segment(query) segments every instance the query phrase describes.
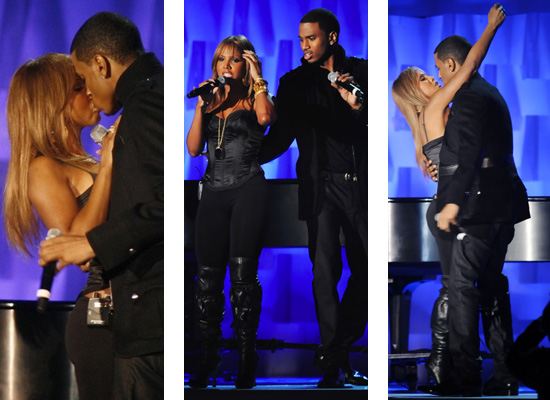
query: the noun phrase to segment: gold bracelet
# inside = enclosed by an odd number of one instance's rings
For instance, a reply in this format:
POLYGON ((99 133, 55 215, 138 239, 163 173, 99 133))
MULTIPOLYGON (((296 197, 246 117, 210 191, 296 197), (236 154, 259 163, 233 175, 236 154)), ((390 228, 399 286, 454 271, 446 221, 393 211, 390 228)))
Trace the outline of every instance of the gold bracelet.
POLYGON ((254 92, 256 92, 261 89, 267 88, 268 83, 265 79, 261 78, 256 78, 254 82, 253 87, 254 92))
POLYGON ((255 89, 255 93, 254 97, 256 97, 260 94, 263 93, 267 93, 268 91, 267 86, 262 86, 260 89, 256 90, 255 89))

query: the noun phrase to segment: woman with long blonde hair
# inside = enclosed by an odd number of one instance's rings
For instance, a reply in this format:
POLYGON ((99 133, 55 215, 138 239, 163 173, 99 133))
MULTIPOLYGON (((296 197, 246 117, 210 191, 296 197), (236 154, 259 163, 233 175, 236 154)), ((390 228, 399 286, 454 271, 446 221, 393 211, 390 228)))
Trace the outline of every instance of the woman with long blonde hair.
MULTIPOLYGON (((490 9, 487 26, 479 39, 469 50, 465 50, 461 66, 452 78, 445 81, 443 88, 433 78, 417 67, 410 67, 403 71, 394 82, 392 88, 393 99, 409 125, 413 136, 417 164, 425 176, 429 175, 436 181, 439 165, 439 152, 441 148, 446 124, 451 110, 449 105, 458 89, 476 73, 486 55, 493 37, 505 18, 504 9, 497 3, 490 9)), ((440 384, 448 376, 450 365, 448 334, 448 281, 450 269, 453 234, 438 229, 435 222, 436 197, 428 209, 426 216, 429 227, 436 240, 438 248, 442 273, 440 294, 434 305, 431 317, 432 339, 432 351, 426 363, 429 378, 436 384, 440 384)), ((442 63, 441 68, 456 68, 456 65, 446 63, 451 61, 436 55, 442 63)), ((446 72, 440 69, 439 73, 440 77, 446 72)))
MULTIPOLYGON (((41 224, 47 229, 57 228, 64 234, 83 234, 106 219, 111 185, 112 155, 114 133, 107 134, 102 143, 100 163, 84 151, 80 136, 83 128, 97 124, 100 118, 99 112, 89 97, 85 84, 77 75, 68 55, 50 53, 29 61, 18 68, 11 81, 7 104, 7 117, 11 150, 3 203, 4 223, 9 242, 21 253, 31 255, 29 247, 34 246, 43 235, 41 224)), ((80 399, 105 399, 111 397, 113 370, 113 355, 111 331, 106 328, 88 327, 86 323, 87 305, 89 299, 95 296, 106 298, 109 294, 109 283, 103 278, 101 266, 92 261, 80 268, 89 271, 87 283, 80 294, 67 322, 66 335, 66 345, 69 356, 74 365, 80 399)))
POLYGON ((212 64, 213 78, 200 85, 212 85, 216 78, 223 77, 226 83, 199 97, 193 121, 187 137, 188 152, 192 156, 201 155, 206 141, 208 165, 202 181, 204 186, 195 222, 195 240, 198 265, 196 295, 197 321, 201 337, 202 357, 198 372, 189 382, 190 387, 203 388, 208 385, 210 377, 214 378, 220 363, 219 344, 224 308, 224 280, 228 258, 231 283, 230 296, 234 320, 233 325, 239 351, 239 369, 235 384, 237 388, 252 388, 256 384, 255 375, 258 358, 256 350, 256 338, 260 314, 262 291, 258 278, 258 261, 262 247, 262 237, 267 189, 263 171, 258 162, 259 150, 266 128, 275 118, 274 106, 261 73, 261 64, 250 41, 242 35, 226 37, 218 46, 214 54, 212 64))

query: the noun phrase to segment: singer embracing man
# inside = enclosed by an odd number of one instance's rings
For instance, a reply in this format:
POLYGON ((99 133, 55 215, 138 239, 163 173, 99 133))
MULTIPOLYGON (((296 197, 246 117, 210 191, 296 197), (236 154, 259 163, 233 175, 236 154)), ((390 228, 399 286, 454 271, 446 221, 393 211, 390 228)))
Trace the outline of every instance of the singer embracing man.
MULTIPOLYGON (((465 397, 518 395, 518 383, 505 362, 513 343, 512 320, 508 279, 502 272, 508 245, 514 237, 514 225, 530 217, 528 200, 526 190, 517 172, 513 156, 513 133, 511 117, 506 102, 497 89, 477 73, 456 92, 446 127, 440 155, 439 177, 437 195, 438 228, 448 232, 452 229, 456 234, 452 247, 449 286, 449 341, 453 373, 439 385, 423 388, 426 393, 448 396, 461 395, 465 397), (480 353, 479 316, 480 311, 487 345, 493 355, 493 376, 483 385, 480 353)), ((472 46, 465 38, 455 35, 443 40, 435 49, 434 58, 439 75, 445 84, 460 70, 472 46)))
POLYGON ((338 20, 331 11, 320 8, 305 13, 299 24, 299 39, 304 55, 301 66, 284 75, 280 80, 276 98, 278 119, 265 137, 259 159, 262 164, 282 155, 295 138, 300 152, 296 167, 299 186, 299 218, 307 222, 309 255, 313 265, 313 292, 322 345, 315 351, 314 364, 323 371, 324 377, 318 384, 319 388, 343 387, 345 383, 356 385, 368 385, 367 378, 351 368, 349 360, 349 347, 364 335, 367 323, 367 89, 367 60, 346 56, 344 50, 338 43, 340 29, 338 20), (340 230, 344 233, 347 259, 351 273, 346 289, 341 301, 337 290, 342 271, 340 230), (336 82, 329 81, 329 77, 337 76, 336 82))
POLYGON ((114 312, 113 327, 115 354, 114 399, 150 400, 163 398, 163 337, 164 261, 163 242, 164 228, 163 173, 164 155, 163 149, 164 117, 163 67, 154 54, 145 52, 138 28, 129 20, 121 15, 109 12, 101 12, 88 19, 75 35, 71 47, 71 56, 77 75, 82 78, 95 105, 107 115, 112 115, 123 109, 114 144, 111 196, 107 221, 82 236, 66 235, 42 242, 39 254, 41 266, 58 259, 58 269, 70 264, 83 264, 97 256, 111 284, 114 312))

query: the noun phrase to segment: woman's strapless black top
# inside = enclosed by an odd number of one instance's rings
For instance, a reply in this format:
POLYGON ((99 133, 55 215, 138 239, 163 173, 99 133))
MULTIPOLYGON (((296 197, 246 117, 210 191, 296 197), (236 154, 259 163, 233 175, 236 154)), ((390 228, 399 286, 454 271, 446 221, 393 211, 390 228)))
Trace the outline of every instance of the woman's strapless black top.
MULTIPOLYGON (((87 280, 86 285, 80 294, 79 297, 87 293, 95 291, 104 289, 109 287, 109 282, 104 279, 102 274, 103 270, 96 257, 90 261, 90 267, 87 280)), ((92 190, 92 186, 76 198, 79 208, 82 209, 88 200, 90 196, 92 190)), ((94 177, 95 180, 95 174, 94 177)))
POLYGON ((242 184, 252 177, 264 173, 258 162, 258 155, 266 128, 258 124, 255 111, 242 109, 234 111, 224 120, 213 114, 206 123, 208 163, 203 180, 204 184, 211 190, 224 190, 234 188, 242 184), (219 132, 223 132, 223 139, 221 145, 221 152, 216 150, 219 132), (221 157, 216 157, 216 153, 221 153, 221 157))
POLYGON ((430 160, 437 166, 438 172, 439 170, 440 161, 439 157, 442 144, 443 140, 443 136, 437 138, 426 143, 422 148, 423 152, 429 160, 430 160))

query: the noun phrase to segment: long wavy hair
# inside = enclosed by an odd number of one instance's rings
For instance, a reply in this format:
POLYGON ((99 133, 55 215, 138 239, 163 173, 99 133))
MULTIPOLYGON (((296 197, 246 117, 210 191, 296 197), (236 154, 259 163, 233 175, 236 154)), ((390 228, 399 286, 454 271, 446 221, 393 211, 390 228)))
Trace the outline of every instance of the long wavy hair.
POLYGON ((393 83, 392 88, 392 96, 398 108, 405 118, 412 132, 415 148, 416 160, 419 167, 426 177, 427 173, 423 160, 422 151, 422 127, 419 115, 423 108, 428 104, 430 99, 419 89, 419 76, 425 72, 417 67, 409 67, 403 71, 393 83))
POLYGON ((80 132, 75 126, 71 117, 70 99, 73 93, 76 77, 73 65, 68 55, 51 53, 36 59, 31 60, 19 67, 13 76, 10 84, 7 105, 7 120, 11 151, 4 194, 3 209, 4 223, 8 241, 19 251, 30 256, 28 245, 36 243, 39 237, 40 224, 30 202, 28 194, 28 175, 30 163, 37 157, 43 155, 67 164, 92 172, 95 163, 84 150, 78 136, 80 132))
MULTIPOLYGON (((245 49, 255 52, 255 49, 249 40, 249 39, 242 35, 234 35, 226 38, 219 43, 214 53, 212 61, 212 67, 213 79, 215 79, 219 76, 216 69, 218 60, 223 51, 227 48, 236 49, 243 54, 245 49)), ((246 99, 254 100, 254 94, 253 87, 254 81, 250 74, 248 62, 245 61, 245 75, 242 79, 242 82, 245 87, 248 87, 246 99)), ((226 95, 223 84, 215 95, 216 99, 210 103, 212 104, 219 104, 218 101, 226 95)), ((212 111, 207 105, 206 112, 212 111)))

